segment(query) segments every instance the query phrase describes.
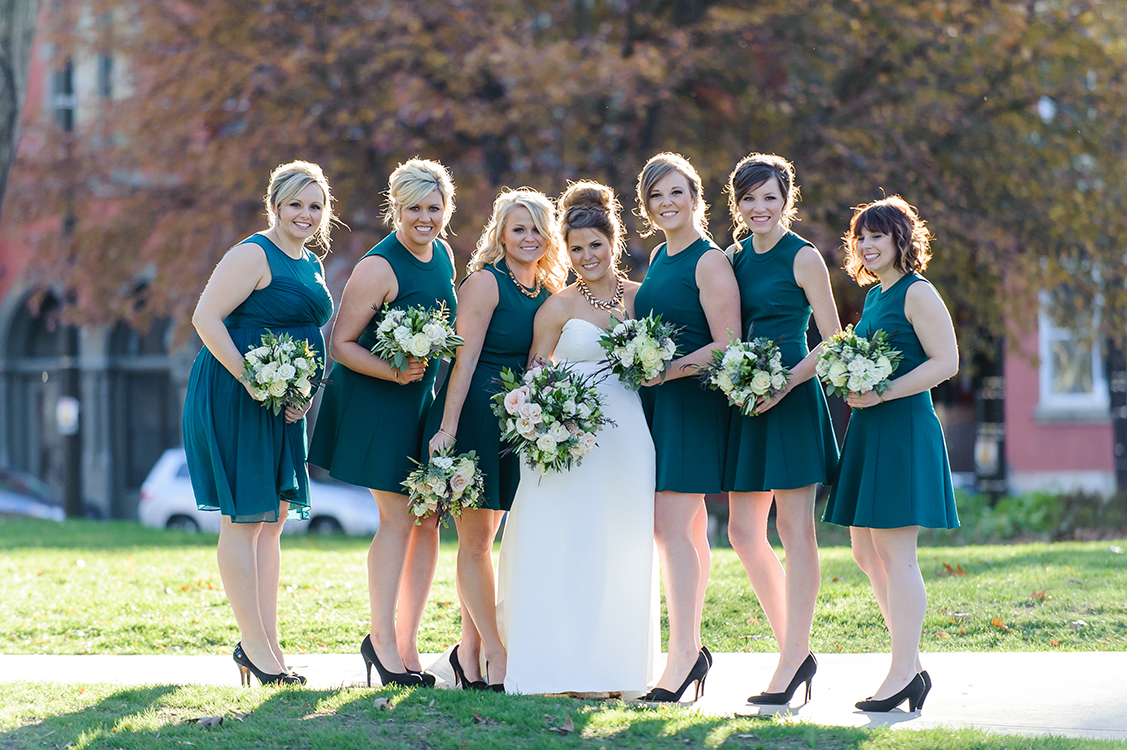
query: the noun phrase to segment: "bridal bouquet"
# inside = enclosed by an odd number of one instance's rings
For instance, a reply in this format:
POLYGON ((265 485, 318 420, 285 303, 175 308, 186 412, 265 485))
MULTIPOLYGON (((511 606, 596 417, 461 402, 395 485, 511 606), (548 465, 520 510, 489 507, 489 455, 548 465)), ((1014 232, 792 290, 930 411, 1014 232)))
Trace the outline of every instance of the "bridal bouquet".
POLYGON ((321 369, 323 363, 309 342, 303 339, 295 341, 291 335, 286 333, 278 335, 269 331, 261 337, 261 346, 252 348, 244 355, 244 371, 241 380, 251 385, 253 398, 272 410, 276 416, 287 406, 303 407, 311 397, 314 387, 322 383, 313 376, 321 369))
POLYGON ((829 394, 844 396, 851 392, 860 394, 873 390, 882 395, 890 385, 890 377, 902 357, 900 352, 891 348, 884 331, 878 331, 868 339, 857 335, 851 324, 825 342, 816 362, 816 375, 825 385, 829 394))
POLYGON ((436 451, 426 463, 422 463, 401 483, 407 491, 409 512, 414 516, 416 525, 421 525, 422 520, 428 518, 445 519, 446 513, 459 517, 463 509, 479 507, 484 491, 483 475, 479 469, 475 450, 459 455, 451 455, 452 445, 440 451, 436 451))
POLYGON ((782 365, 780 351, 775 341, 761 336, 748 342, 738 340, 730 333, 731 341, 724 350, 714 349, 708 363, 701 368, 699 376, 710 386, 719 390, 727 396, 730 404, 740 407, 744 416, 755 416, 758 407, 785 389, 791 372, 782 365))
POLYGON ((598 342, 606 353, 611 372, 618 376, 623 386, 630 390, 638 390, 642 383, 665 373, 676 352, 674 337, 678 330, 673 325, 661 322, 661 315, 618 321, 612 318, 614 325, 603 332, 598 342))
POLYGON ((376 329, 374 345, 371 349, 372 353, 386 360, 396 369, 402 371, 407 369, 410 357, 424 361, 433 356, 444 358, 452 357, 456 348, 464 343, 462 338, 456 335, 449 321, 449 314, 444 303, 437 308, 426 309, 421 306, 387 309, 376 329))
POLYGON ((603 400, 589 377, 584 377, 562 364, 549 363, 530 367, 520 379, 506 367, 499 376, 504 390, 493 396, 493 411, 500 418, 502 440, 511 444, 511 449, 522 455, 527 465, 543 475, 549 470, 563 471, 577 465, 597 446, 595 436, 609 420, 603 413, 603 400))

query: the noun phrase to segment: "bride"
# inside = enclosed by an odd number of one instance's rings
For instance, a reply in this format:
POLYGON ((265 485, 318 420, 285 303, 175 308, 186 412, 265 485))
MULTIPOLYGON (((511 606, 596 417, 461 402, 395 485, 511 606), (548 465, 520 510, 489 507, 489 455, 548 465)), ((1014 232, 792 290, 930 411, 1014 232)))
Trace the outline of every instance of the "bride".
MULTIPOLYGON (((610 423, 597 435, 598 447, 570 471, 540 475, 522 464, 519 488, 503 533, 498 572, 498 624, 508 652, 505 691, 521 693, 600 692, 643 693, 652 679, 659 641, 657 578, 653 541, 654 449, 638 394, 625 389, 611 374, 598 383, 610 423)), ((561 231, 577 281, 548 299, 536 316, 530 362, 543 358, 568 363, 581 374, 593 374, 606 364, 598 339, 613 317, 621 319, 632 314, 637 283, 626 280, 616 268, 622 247, 621 208, 610 187, 584 180, 569 187, 560 199, 561 231)))

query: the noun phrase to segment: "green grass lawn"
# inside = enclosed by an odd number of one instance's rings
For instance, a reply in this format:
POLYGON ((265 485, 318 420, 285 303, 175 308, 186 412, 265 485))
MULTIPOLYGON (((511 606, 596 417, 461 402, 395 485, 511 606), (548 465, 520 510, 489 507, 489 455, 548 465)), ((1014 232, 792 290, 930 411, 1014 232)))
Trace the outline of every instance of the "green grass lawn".
MULTIPOLYGON (((228 653, 238 637, 215 566, 215 537, 158 531, 125 522, 68 521, 64 524, 0 516, 0 654, 149 653, 228 653)), ((930 596, 922 648, 935 651, 1127 650, 1127 553, 1127 543, 1105 541, 921 548, 920 560, 930 596)), ((280 616, 284 647, 293 652, 352 652, 367 630, 366 539, 285 536, 280 616)), ((867 582, 844 546, 821 549, 823 579, 812 632, 815 652, 888 650, 887 635, 867 582)), ((733 550, 715 549, 712 580, 704 613, 704 641, 715 651, 773 651, 775 642, 733 550)), ((459 620, 454 588, 454 545, 445 543, 419 641, 422 652, 439 652, 457 640, 459 620)))
POLYGON ((230 688, 186 686, 144 687, 0 684, 0 747, 9 750, 29 748, 113 748, 151 750, 192 747, 223 748, 380 748, 493 750, 497 748, 684 749, 689 747, 806 750, 1125 750, 1127 743, 1054 737, 1016 737, 963 729, 903 730, 831 727, 789 723, 784 720, 704 716, 677 708, 652 709, 618 702, 594 702, 535 696, 515 696, 444 690, 350 689, 323 691, 290 688, 245 690, 230 688), (200 719, 225 716, 222 725, 209 728, 200 719), (555 732, 570 721, 572 732, 555 732), (388 708, 375 706, 386 698, 388 708))

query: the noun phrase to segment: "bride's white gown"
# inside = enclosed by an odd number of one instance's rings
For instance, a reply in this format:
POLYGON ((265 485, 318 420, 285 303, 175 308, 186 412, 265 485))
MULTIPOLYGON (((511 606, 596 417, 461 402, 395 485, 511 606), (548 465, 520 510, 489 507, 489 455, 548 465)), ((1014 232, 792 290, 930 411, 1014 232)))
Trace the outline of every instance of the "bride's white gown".
MULTIPOLYGON (((654 449, 638 394, 623 388, 616 376, 609 375, 597 386, 605 401, 605 414, 617 424, 605 426, 597 436, 598 447, 572 470, 542 476, 522 464, 519 488, 505 526, 498 564, 498 624, 507 649, 506 691, 516 693, 645 691, 652 680, 659 646, 659 603, 653 530, 655 466, 654 449)), ((602 330, 586 320, 572 319, 566 322, 552 357, 587 375, 601 368, 604 354, 597 342, 602 330)))

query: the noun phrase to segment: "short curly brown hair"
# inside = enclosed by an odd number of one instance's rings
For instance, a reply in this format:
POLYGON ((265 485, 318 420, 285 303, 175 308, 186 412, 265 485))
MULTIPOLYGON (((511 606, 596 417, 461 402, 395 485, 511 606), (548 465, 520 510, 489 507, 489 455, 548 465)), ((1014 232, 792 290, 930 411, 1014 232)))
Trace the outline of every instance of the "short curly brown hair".
POLYGON ((930 243, 933 236, 915 208, 897 194, 877 201, 855 207, 849 230, 842 239, 846 251, 845 270, 856 281, 863 286, 879 281, 877 276, 864 267, 859 248, 860 234, 864 231, 879 232, 890 236, 899 253, 894 262, 894 268, 904 274, 925 270, 931 258, 930 243))

